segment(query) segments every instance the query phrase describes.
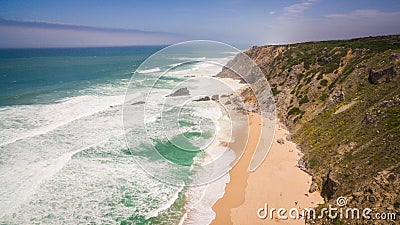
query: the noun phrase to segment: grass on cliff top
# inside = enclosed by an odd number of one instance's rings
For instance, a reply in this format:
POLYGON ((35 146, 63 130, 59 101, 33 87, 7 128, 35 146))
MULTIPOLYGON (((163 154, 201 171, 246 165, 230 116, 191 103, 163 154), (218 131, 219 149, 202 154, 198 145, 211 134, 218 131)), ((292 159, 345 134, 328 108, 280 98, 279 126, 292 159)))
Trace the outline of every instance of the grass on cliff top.
POLYGON ((342 47, 356 49, 369 49, 374 52, 382 52, 391 49, 400 49, 400 40, 399 35, 390 35, 388 36, 369 37, 363 38, 358 38, 346 40, 334 40, 314 42, 307 42, 290 45, 291 46, 311 47, 315 49, 331 48, 336 47, 342 47))
MULTIPOLYGON (((400 49, 400 35, 392 35, 390 36, 370 37, 345 40, 335 40, 315 42, 308 42, 286 45, 285 45, 288 49, 282 57, 282 60, 286 61, 282 67, 282 71, 300 63, 304 63, 304 68, 308 70, 315 63, 316 59, 319 55, 323 55, 327 57, 331 57, 333 60, 326 65, 323 65, 323 73, 331 73, 336 70, 342 57, 346 54, 348 49, 367 49, 372 53, 383 52, 387 50, 396 50, 400 49)), ((346 73, 350 73, 353 71, 349 69, 346 73)))

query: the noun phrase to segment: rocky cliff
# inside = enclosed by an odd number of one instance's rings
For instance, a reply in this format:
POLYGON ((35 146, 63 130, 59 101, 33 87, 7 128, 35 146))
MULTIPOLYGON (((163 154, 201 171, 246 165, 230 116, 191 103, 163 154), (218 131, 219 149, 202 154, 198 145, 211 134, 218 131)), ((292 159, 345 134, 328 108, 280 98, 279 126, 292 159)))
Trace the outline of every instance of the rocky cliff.
MULTIPOLYGON (((302 161, 307 171, 313 175, 315 182, 310 190, 318 188, 328 204, 335 205, 339 196, 347 197, 347 207, 370 207, 376 212, 394 211, 400 217, 400 57, 400 35, 372 37, 340 41, 313 42, 275 46, 255 46, 245 52, 260 67, 268 81, 275 98, 278 117, 292 130, 292 137, 300 146, 304 154, 302 161)), ((361 223, 359 221, 338 219, 332 220, 317 221, 317 224, 361 223)), ((242 96, 253 104, 257 101, 251 91, 243 91, 242 96)), ((226 68, 217 75, 223 77, 237 77, 226 68)), ((386 225, 387 221, 362 221, 371 224, 382 223, 386 225)))

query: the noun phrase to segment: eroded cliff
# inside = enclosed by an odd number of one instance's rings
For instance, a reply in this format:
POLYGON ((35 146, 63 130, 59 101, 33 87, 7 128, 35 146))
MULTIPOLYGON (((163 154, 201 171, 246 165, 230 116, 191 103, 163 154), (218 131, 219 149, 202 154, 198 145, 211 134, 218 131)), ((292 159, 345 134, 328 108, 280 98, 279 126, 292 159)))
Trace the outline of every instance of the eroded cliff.
MULTIPOLYGON (((335 205, 336 198, 343 196, 347 197, 348 207, 368 207, 376 211, 388 211, 395 212, 400 215, 400 72, 400 35, 373 37, 339 41, 312 42, 289 45, 253 47, 245 52, 260 67, 268 81, 275 98, 278 118, 290 128, 294 141, 298 143, 304 154, 302 164, 309 173, 313 175, 316 186, 321 192, 327 204, 335 205)), ((253 105, 257 101, 251 91, 242 91, 243 98, 253 105)), ((324 220, 317 223, 358 223, 361 221, 337 220, 324 220)), ((218 76, 223 77, 238 77, 225 68, 218 76)), ((388 221, 368 221, 372 224, 379 223, 384 224, 388 221)))

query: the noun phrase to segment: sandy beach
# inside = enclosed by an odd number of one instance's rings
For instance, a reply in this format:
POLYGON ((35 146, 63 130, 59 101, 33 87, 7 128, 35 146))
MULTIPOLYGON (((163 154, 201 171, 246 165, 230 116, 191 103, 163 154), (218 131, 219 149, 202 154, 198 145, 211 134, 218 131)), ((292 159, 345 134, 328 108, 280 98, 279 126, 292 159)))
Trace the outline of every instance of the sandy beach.
MULTIPOLYGON (((284 208, 289 211, 292 207, 300 210, 305 207, 314 207, 319 203, 323 202, 322 197, 316 192, 312 194, 307 192, 311 183, 311 176, 301 170, 296 166, 301 153, 294 143, 286 140, 285 136, 290 133, 283 126, 277 125, 273 143, 269 153, 267 157, 259 168, 252 172, 248 172, 248 167, 258 142, 262 127, 262 118, 259 114, 250 113, 249 118, 250 126, 248 143, 242 156, 230 172, 230 182, 226 185, 223 197, 216 202, 212 208, 217 215, 211 224, 219 225, 222 224, 304 224, 305 220, 279 220, 276 212, 271 220, 270 215, 265 219, 260 219, 257 214, 258 210, 268 204, 268 211, 272 208, 284 208), (277 142, 281 137, 285 140, 283 144, 277 142)), ((236 148, 244 146, 241 142, 247 140, 247 133, 237 135, 235 143, 229 145, 235 151, 241 151, 236 148)), ((285 216, 289 216, 287 212, 285 216)))

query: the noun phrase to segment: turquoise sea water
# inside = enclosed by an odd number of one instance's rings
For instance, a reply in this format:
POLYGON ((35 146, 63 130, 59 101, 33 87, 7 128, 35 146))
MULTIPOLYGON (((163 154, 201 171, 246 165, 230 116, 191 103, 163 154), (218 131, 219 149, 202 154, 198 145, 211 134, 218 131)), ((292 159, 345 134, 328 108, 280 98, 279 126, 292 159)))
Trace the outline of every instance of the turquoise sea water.
POLYGON ((149 56, 162 48, 164 46, 149 46, 146 47, 104 48, 82 48, 60 49, 26 49, 0 50, 0 105, 32 104, 41 103, 50 103, 66 97, 78 96, 84 91, 91 88, 96 85, 106 84, 117 85, 120 81, 129 79, 133 71, 149 56))
MULTIPOLYGON (((214 128, 208 126, 200 132, 197 123, 212 124, 211 118, 204 118, 198 113, 208 109, 210 103, 199 104, 187 110, 186 114, 178 121, 185 131, 179 134, 172 134, 171 141, 160 138, 157 132, 147 133, 139 129, 125 130, 127 137, 134 137, 128 149, 123 131, 122 108, 125 98, 125 92, 132 74, 144 60, 164 46, 147 46, 143 47, 55 49, 28 49, 0 50, 0 181, 0 224, 178 224, 186 213, 185 206, 189 189, 185 187, 170 185, 151 177, 134 161, 138 159, 144 164, 149 163, 159 165, 160 172, 171 173, 189 180, 192 174, 185 172, 169 171, 169 167, 155 159, 146 149, 155 147, 162 156, 177 164, 191 167, 200 158, 206 156, 191 142, 186 143, 187 138, 199 144, 213 136, 214 128), (184 153, 177 151, 174 142, 194 150, 184 153), (152 142, 142 142, 150 134, 152 142)), ((207 65, 195 62, 182 65, 171 70, 172 76, 163 76, 154 87, 158 93, 168 93, 170 88, 183 81, 181 74, 199 75, 198 68, 207 68, 207 65)), ((148 94, 143 91, 150 83, 147 78, 167 70, 150 64, 148 68, 140 68, 135 79, 131 111, 143 114, 143 105, 134 101, 148 94)), ((148 126, 153 131, 163 123, 172 123, 177 121, 168 121, 168 113, 180 110, 167 103, 168 109, 162 122, 159 117, 146 118, 148 126)), ((169 65, 177 65, 188 59, 179 58, 179 53, 176 58, 165 58, 169 65)), ((223 63, 234 56, 230 51, 216 56, 223 63)), ((129 127, 139 126, 143 121, 132 119, 129 127)), ((204 76, 214 75, 215 70, 211 69, 204 76)), ((196 89, 196 81, 186 84, 196 89)), ((154 99, 151 104, 162 104, 154 99)), ((211 115, 216 111, 210 111, 205 113, 211 115)), ((198 56, 193 52, 194 59, 198 56)))

